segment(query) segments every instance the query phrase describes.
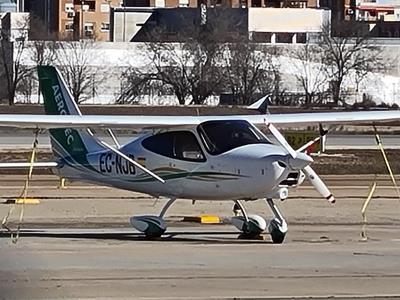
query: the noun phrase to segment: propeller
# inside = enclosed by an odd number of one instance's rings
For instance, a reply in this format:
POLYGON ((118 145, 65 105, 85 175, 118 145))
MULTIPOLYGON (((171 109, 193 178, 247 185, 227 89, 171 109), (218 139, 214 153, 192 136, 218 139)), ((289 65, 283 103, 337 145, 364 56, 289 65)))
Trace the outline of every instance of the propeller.
POLYGON ((303 170, 303 171, 312 184, 319 193, 331 203, 334 204, 336 201, 334 197, 327 187, 324 183, 316 173, 310 166, 306 166, 303 170))
MULTIPOLYGON (((303 171, 314 187, 319 193, 331 203, 335 203, 335 199, 334 197, 325 184, 312 168, 308 164, 302 168, 303 171)), ((294 150, 289 144, 284 137, 274 125, 270 123, 266 123, 269 130, 274 136, 282 147, 290 154, 295 163, 298 159, 305 160, 302 156, 306 155, 301 152, 294 150)), ((310 164, 312 161, 309 160, 310 164)), ((290 166, 294 167, 293 165, 290 166)))

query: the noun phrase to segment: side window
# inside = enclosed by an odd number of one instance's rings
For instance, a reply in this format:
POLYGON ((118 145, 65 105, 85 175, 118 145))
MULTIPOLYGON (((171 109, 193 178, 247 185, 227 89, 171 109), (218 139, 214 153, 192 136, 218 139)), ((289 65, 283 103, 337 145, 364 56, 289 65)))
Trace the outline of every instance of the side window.
POLYGON ((155 153, 172 158, 181 160, 192 161, 206 161, 205 157, 195 136, 192 132, 186 131, 178 131, 174 132, 168 132, 159 134, 149 137, 142 141, 142 146, 146 149, 155 153))

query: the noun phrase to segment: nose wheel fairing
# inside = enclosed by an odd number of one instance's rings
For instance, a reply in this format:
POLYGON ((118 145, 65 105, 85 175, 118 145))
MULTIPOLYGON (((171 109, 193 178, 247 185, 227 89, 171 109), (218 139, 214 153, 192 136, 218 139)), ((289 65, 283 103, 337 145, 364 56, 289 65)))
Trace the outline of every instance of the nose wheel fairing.
POLYGON ((232 224, 239 230, 243 232, 243 236, 250 238, 255 238, 261 235, 267 228, 267 224, 265 220, 265 219, 260 216, 256 215, 249 215, 248 217, 248 221, 246 221, 245 217, 241 216, 236 216, 231 219, 232 224))

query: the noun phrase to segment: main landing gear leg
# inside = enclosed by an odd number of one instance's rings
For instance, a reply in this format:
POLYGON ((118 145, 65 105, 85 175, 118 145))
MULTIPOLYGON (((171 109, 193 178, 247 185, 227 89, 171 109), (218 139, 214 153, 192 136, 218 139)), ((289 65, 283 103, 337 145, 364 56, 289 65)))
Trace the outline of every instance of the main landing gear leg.
POLYGON ((159 216, 150 215, 138 216, 134 216, 130 218, 130 225, 140 232, 144 233, 147 238, 156 238, 160 237, 165 232, 167 228, 166 223, 164 219, 164 216, 171 205, 175 202, 176 198, 171 198, 164 206, 160 212, 159 216))
POLYGON ((277 207, 274 202, 272 198, 267 198, 266 201, 275 217, 273 220, 271 220, 268 226, 268 230, 271 236, 273 243, 281 244, 283 242, 288 229, 287 224, 285 220, 277 207))
POLYGON ((241 212, 243 216, 236 216, 232 218, 232 224, 238 229, 242 232, 239 237, 245 239, 260 239, 260 235, 266 228, 266 224, 265 220, 261 217, 256 215, 248 215, 246 210, 244 206, 239 199, 234 201, 241 212))

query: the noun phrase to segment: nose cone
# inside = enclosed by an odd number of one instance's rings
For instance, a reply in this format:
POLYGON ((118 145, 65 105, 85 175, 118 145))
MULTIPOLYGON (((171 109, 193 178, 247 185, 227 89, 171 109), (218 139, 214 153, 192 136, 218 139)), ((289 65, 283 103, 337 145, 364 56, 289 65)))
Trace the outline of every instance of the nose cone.
POLYGON ((289 159, 289 163, 290 167, 294 170, 300 170, 309 165, 313 162, 313 159, 308 155, 304 153, 301 152, 297 153, 297 158, 290 157, 289 159))

